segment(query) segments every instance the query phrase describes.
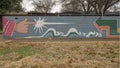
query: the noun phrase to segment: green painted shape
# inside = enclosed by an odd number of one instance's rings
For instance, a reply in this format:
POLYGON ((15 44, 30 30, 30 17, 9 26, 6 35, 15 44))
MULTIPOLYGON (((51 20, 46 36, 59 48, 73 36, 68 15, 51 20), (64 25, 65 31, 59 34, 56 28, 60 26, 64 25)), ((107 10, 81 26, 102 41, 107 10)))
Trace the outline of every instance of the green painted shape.
POLYGON ((110 26, 110 35, 120 35, 117 31, 117 20, 98 20, 95 22, 99 25, 97 26, 110 26))
POLYGON ((50 32, 53 36, 53 37, 57 38, 61 37, 59 36, 54 35, 54 32, 53 31, 49 31, 46 35, 48 35, 50 32))
POLYGON ((51 34, 51 36, 52 34, 54 38, 62 38, 60 37, 66 38, 70 38, 70 36, 74 35, 72 34, 79 35, 75 32, 72 32, 67 36, 64 37, 60 35, 56 36, 53 31, 49 31, 49 32, 45 34, 48 35, 50 32, 51 34))

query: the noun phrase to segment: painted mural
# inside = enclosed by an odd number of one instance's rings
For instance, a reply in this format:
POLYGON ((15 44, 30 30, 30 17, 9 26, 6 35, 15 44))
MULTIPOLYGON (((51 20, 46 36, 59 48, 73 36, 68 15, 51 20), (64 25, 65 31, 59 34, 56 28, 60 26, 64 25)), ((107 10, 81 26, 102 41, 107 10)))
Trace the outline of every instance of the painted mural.
POLYGON ((120 38, 120 29, 119 20, 120 20, 118 16, 106 16, 102 18, 104 19, 99 19, 99 16, 4 16, 2 17, 3 31, 3 37, 6 38, 120 38))

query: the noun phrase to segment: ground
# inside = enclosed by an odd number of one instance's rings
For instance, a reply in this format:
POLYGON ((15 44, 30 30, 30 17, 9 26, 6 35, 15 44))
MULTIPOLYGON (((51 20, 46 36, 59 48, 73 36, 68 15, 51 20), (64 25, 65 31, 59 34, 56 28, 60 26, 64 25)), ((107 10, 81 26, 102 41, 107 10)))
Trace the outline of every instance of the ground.
POLYGON ((120 47, 119 49, 120 44, 118 39, 81 39, 4 39, 0 38, 0 68, 119 68, 120 60, 119 53, 120 47))

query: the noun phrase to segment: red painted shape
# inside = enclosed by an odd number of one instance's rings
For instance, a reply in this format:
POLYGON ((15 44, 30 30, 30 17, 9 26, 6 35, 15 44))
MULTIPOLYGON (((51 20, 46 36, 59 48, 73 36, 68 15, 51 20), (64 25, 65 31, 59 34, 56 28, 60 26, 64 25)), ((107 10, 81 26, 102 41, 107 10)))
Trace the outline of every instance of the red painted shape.
POLYGON ((14 22, 10 22, 10 23, 7 29, 8 29, 6 33, 7 36, 11 37, 14 27, 15 23, 14 22))

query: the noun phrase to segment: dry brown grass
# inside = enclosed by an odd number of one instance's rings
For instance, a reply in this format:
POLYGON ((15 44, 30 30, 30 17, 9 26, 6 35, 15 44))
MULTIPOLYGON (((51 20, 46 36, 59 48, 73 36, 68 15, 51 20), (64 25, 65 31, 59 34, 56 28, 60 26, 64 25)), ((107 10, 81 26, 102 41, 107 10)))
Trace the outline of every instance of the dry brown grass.
POLYGON ((119 49, 120 44, 118 40, 111 40, 107 41, 103 40, 91 41, 90 40, 84 41, 79 40, 61 41, 49 41, 51 40, 44 41, 42 42, 38 40, 39 41, 30 42, 28 39, 27 41, 21 40, 23 42, 12 40, 2 40, 2 42, 0 42, 0 68, 119 68, 120 59, 119 54, 120 47, 119 49))

